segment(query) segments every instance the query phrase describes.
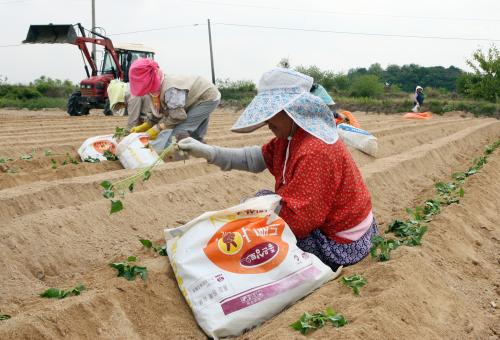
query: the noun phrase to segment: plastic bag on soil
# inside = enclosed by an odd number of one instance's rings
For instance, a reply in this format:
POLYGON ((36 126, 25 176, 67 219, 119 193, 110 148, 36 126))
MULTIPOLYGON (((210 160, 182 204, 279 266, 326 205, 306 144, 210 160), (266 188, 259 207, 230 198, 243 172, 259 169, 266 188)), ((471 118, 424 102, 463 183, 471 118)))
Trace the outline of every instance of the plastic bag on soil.
POLYGON ((159 156, 153 149, 146 147, 150 142, 148 133, 132 133, 128 135, 118 144, 116 154, 124 168, 129 169, 136 169, 148 167, 157 161, 159 156))
POLYGON ((344 123, 337 125, 338 135, 346 145, 353 147, 367 154, 375 157, 378 149, 378 145, 377 138, 368 132, 364 130, 360 129, 344 123))
POLYGON ((245 330, 260 324, 338 275, 341 269, 335 273, 315 256, 299 249, 296 245, 296 238, 285 222, 274 212, 281 198, 275 194, 250 199, 239 205, 221 211, 207 212, 183 226, 173 229, 165 229, 168 256, 176 276, 179 287, 200 326, 207 335, 216 338, 240 335, 245 330))
POLYGON ((117 143, 113 136, 114 135, 103 135, 101 136, 91 137, 84 141, 78 150, 78 153, 83 161, 88 158, 97 159, 101 161, 105 161, 108 159, 104 156, 104 152, 108 150, 114 154, 116 153, 117 143))

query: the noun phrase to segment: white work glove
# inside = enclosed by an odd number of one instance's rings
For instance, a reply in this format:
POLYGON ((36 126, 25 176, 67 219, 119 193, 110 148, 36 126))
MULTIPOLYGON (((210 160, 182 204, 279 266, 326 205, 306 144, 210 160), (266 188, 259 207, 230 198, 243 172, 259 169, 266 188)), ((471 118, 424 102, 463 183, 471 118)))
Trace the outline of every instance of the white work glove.
POLYGON ((207 161, 212 162, 215 156, 215 147, 200 142, 192 137, 188 137, 183 139, 178 142, 178 147, 182 150, 187 152, 195 157, 201 158, 205 158, 207 161))

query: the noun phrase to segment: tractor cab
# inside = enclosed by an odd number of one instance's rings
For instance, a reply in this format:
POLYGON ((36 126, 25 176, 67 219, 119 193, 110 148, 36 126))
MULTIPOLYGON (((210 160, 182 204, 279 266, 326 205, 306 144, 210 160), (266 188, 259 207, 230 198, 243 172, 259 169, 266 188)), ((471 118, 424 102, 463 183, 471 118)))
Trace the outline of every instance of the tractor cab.
MULTIPOLYGON (((133 61, 139 58, 145 58, 154 59, 154 51, 152 48, 145 46, 141 44, 121 43, 115 43, 114 46, 116 52, 118 56, 118 60, 123 71, 124 75, 123 82, 128 82, 128 72, 133 61)), ((102 74, 113 73, 113 70, 117 70, 112 57, 106 50, 103 61, 101 72, 102 74)))
POLYGON ((98 107, 104 107, 104 115, 112 115, 107 97, 107 87, 112 79, 120 79, 120 69, 123 76, 121 80, 128 83, 128 72, 133 61, 139 58, 147 58, 154 59, 154 50, 141 44, 133 44, 117 43, 113 45, 119 65, 116 65, 112 54, 110 50, 105 49, 98 75, 88 77, 80 82, 80 94, 76 93, 73 99, 70 103, 77 102, 78 104, 68 106, 79 110, 81 106, 85 115, 89 111, 85 108, 98 107), (84 105, 80 105, 82 102, 84 105))

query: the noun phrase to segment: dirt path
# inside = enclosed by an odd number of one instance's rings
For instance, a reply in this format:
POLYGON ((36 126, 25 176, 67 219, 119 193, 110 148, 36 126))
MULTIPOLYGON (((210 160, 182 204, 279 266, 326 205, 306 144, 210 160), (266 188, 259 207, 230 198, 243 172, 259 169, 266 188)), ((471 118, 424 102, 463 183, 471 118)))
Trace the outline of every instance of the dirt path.
MULTIPOLYGON (((52 158, 59 164, 69 156, 76 157, 76 150, 87 137, 112 132, 115 126, 123 126, 126 118, 92 115, 85 117, 70 117, 61 112, 30 112, 0 111, 0 158, 14 158, 3 165, 18 172, 0 172, 0 265, 6 269, 1 272, 0 314, 11 314, 13 319, 0 322, 0 338, 157 338, 204 338, 179 292, 167 259, 141 249, 138 238, 146 238, 161 243, 163 227, 179 225, 206 211, 233 205, 262 188, 273 188, 272 177, 266 172, 258 175, 240 172, 223 172, 199 159, 163 164, 147 183, 125 198, 125 211, 112 216, 108 214, 109 204, 101 195, 99 184, 102 180, 120 178, 132 174, 114 162, 69 164, 52 169, 52 158), (128 255, 137 255, 150 271, 149 280, 130 282, 116 276, 107 263, 124 260, 128 255), (80 296, 58 301, 41 299, 36 294, 50 287, 68 288, 84 282, 88 289, 80 296), (33 154, 33 160, 19 160, 22 154, 33 154), (46 149, 59 155, 45 156, 46 149)), ((500 303, 499 266, 500 157, 498 151, 479 174, 472 177, 465 187, 466 195, 460 205, 449 207, 431 223, 422 247, 397 249, 393 260, 386 263, 376 263, 369 259, 345 270, 346 274, 361 273, 370 281, 357 298, 337 281, 331 282, 260 327, 246 334, 241 338, 303 338, 288 327, 304 310, 315 311, 331 305, 346 316, 351 324, 339 330, 326 328, 313 334, 311 338, 420 338, 498 338, 498 311, 491 307, 490 302, 500 303)), ((436 179, 448 179, 452 172, 466 169, 487 144, 500 137, 500 121, 448 115, 425 122, 409 121, 395 115, 358 115, 361 125, 379 138, 379 158, 375 159, 353 150, 353 155, 360 168, 373 196, 375 214, 382 227, 393 219, 402 216, 406 207, 422 203, 436 179)), ((215 113, 211 121, 207 143, 225 146, 239 146, 264 143, 271 135, 265 128, 248 135, 233 134, 228 130, 239 114, 226 109, 215 113)))

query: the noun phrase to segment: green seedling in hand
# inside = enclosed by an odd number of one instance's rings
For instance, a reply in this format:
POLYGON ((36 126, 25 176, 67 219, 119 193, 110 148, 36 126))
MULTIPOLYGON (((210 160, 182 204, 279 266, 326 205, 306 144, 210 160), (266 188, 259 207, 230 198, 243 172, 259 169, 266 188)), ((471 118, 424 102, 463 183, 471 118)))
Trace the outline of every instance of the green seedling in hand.
POLYGON ((134 175, 115 182, 104 181, 100 184, 104 189, 102 196, 111 200, 111 205, 110 214, 123 210, 123 205, 121 200, 116 200, 115 196, 119 195, 121 199, 124 197, 126 191, 133 192, 136 182, 140 180, 147 181, 151 176, 153 169, 160 164, 162 159, 164 159, 172 153, 176 151, 178 147, 174 137, 170 146, 165 149, 154 163, 148 167, 140 170, 134 175))
POLYGON ((364 286, 368 283, 367 282, 361 275, 357 274, 356 275, 346 276, 342 277, 341 282, 348 287, 352 288, 355 295, 359 295, 360 289, 360 288, 364 286))

